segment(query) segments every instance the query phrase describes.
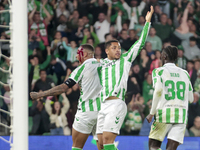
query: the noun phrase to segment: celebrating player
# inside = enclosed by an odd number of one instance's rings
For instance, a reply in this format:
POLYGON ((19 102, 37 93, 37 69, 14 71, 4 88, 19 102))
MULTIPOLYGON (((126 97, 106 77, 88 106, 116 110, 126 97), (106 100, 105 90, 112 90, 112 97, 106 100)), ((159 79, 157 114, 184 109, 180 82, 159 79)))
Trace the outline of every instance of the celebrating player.
POLYGON ((100 79, 102 87, 101 93, 100 97, 102 102, 101 106, 101 110, 99 112, 97 124, 97 129, 98 139, 100 143, 102 149, 107 150, 114 150, 116 149, 113 143, 119 131, 124 120, 124 118, 127 112, 127 107, 124 101, 125 99, 125 92, 126 94, 128 76, 131 65, 133 61, 139 53, 145 43, 148 32, 150 27, 150 23, 153 12, 153 8, 151 5, 151 11, 147 13, 146 18, 146 23, 144 27, 141 35, 138 41, 133 45, 131 47, 127 52, 121 55, 121 47, 119 41, 115 40, 108 41, 105 45, 107 56, 108 57, 101 62, 101 67, 99 68, 100 74, 100 79))
POLYGON ((181 69, 174 64, 176 60, 178 55, 177 48, 174 46, 169 46, 164 48, 161 54, 162 64, 163 62, 164 66, 153 70, 153 82, 154 90, 152 106, 150 113, 146 118, 150 124, 153 116, 155 115, 155 120, 151 127, 149 138, 149 150, 155 150, 160 149, 161 144, 165 137, 168 132, 168 137, 167 150, 176 150, 179 144, 183 144, 184 135, 187 121, 188 101, 191 102, 193 101, 193 91, 190 80, 190 77, 186 70, 181 69))
POLYGON ((95 59, 93 58, 94 56, 94 49, 91 45, 87 44, 84 44, 79 47, 77 54, 77 58, 81 64, 81 65, 74 70, 71 74, 69 78, 62 84, 52 88, 52 89, 40 93, 32 92, 30 94, 32 98, 33 99, 37 99, 41 97, 51 96, 58 95, 62 93, 64 93, 70 88, 78 82, 81 87, 81 91, 79 100, 77 113, 76 113, 73 125, 72 133, 72 137, 73 141, 72 150, 82 150, 83 147, 90 133, 96 133, 96 127, 98 112, 100 109, 100 99, 98 95, 101 89, 101 87, 98 74, 97 69, 98 68, 100 63, 95 59))

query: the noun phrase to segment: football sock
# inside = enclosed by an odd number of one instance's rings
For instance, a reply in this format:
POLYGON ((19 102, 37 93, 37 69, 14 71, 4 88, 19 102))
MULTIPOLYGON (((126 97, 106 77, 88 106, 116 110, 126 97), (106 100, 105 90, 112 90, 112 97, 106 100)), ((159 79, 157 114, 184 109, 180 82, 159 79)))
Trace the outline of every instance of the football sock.
POLYGON ((104 144, 104 150, 116 150, 116 148, 114 144, 104 144))

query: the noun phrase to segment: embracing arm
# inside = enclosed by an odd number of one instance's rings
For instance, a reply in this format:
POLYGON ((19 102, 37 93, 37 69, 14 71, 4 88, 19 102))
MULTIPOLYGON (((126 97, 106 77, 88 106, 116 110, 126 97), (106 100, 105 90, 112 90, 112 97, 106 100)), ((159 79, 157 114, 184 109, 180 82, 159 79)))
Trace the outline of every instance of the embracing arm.
POLYGON ((37 99, 42 97, 51 96, 59 95, 65 92, 69 89, 68 84, 67 86, 64 82, 63 84, 56 86, 50 89, 39 93, 35 92, 31 92, 30 95, 32 99, 37 99))

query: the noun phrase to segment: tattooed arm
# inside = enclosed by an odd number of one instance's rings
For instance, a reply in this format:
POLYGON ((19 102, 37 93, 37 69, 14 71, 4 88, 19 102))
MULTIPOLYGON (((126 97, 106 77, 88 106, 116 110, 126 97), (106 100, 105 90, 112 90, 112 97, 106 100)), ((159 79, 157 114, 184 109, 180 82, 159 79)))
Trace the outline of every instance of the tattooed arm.
POLYGON ((63 83, 63 84, 56 86, 46 91, 41 92, 37 93, 39 92, 31 92, 30 95, 32 99, 37 99, 42 97, 51 96, 59 95, 66 92, 69 88, 67 84, 63 83))

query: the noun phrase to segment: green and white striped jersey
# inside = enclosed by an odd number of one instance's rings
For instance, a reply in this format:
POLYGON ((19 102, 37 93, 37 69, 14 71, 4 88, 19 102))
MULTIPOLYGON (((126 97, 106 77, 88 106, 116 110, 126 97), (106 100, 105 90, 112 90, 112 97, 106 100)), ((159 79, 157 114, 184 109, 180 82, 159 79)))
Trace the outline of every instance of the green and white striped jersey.
POLYGON ((153 80, 154 92, 152 106, 150 113, 151 114, 156 116, 155 118, 157 122, 168 123, 182 123, 186 124, 187 122, 188 101, 189 102, 193 102, 193 91, 190 80, 190 77, 186 70, 184 70, 176 66, 175 64, 171 63, 166 63, 164 66, 153 70, 152 76, 153 80))
POLYGON ((101 88, 99 77, 97 70, 97 69, 100 65, 100 64, 96 59, 92 58, 91 59, 87 59, 87 60, 83 62, 83 64, 78 67, 71 73, 69 78, 73 79, 73 80, 81 86, 80 99, 79 97, 78 109, 80 109, 83 111, 81 112, 94 111, 99 111, 100 109, 100 100, 99 96, 101 88))
POLYGON ((122 54, 120 58, 117 60, 110 60, 107 58, 103 60, 101 60, 101 67, 99 68, 100 80, 102 87, 101 93, 100 98, 101 96, 101 101, 104 102, 108 97, 113 96, 117 97, 120 99, 125 100, 125 95, 127 88, 127 82, 130 68, 132 63, 141 50, 145 43, 151 23, 147 22, 146 22, 141 35, 138 41, 135 42, 128 51, 128 52, 122 54))

